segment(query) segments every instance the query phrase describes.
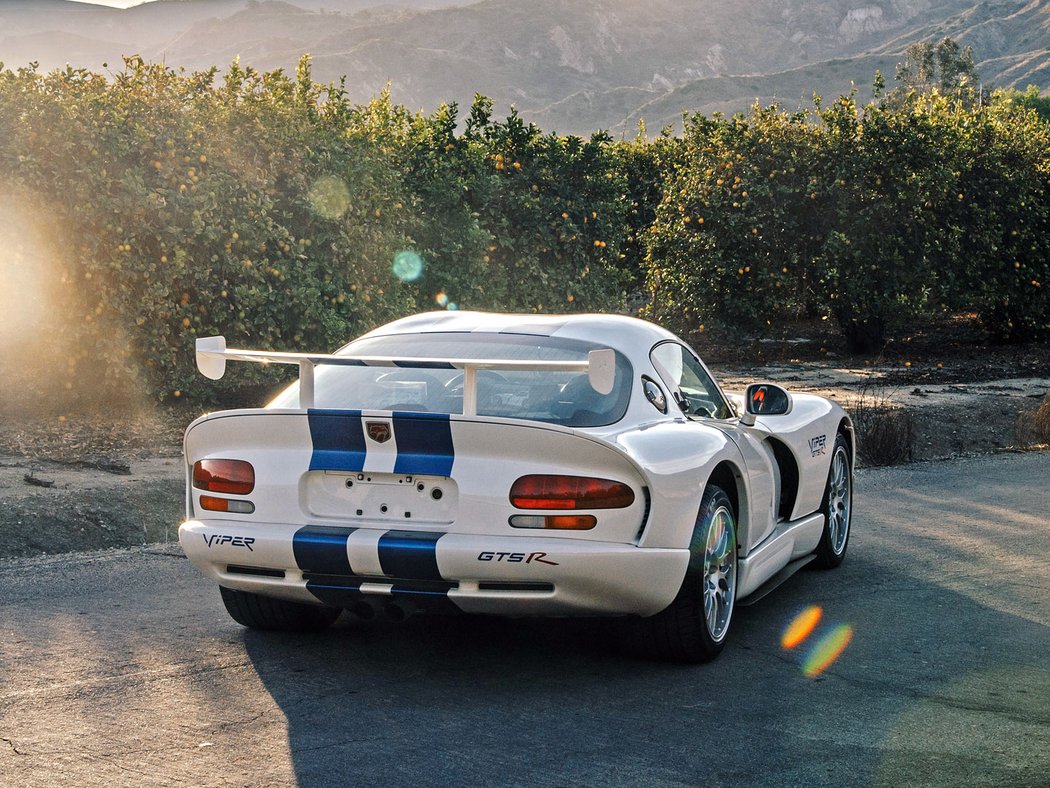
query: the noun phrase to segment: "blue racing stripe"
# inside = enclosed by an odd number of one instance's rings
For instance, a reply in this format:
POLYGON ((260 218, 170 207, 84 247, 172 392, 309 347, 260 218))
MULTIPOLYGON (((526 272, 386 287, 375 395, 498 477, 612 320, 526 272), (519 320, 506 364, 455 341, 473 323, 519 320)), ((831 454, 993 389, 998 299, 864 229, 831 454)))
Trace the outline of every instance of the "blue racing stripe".
POLYGON ((306 583, 307 590, 316 598, 324 604, 334 607, 349 607, 364 597, 360 591, 360 583, 352 583, 336 585, 332 585, 311 580, 306 583))
POLYGON ((440 532, 393 531, 383 534, 378 543, 378 552, 381 568, 386 576, 406 580, 442 580, 436 557, 436 543, 444 534, 440 532))
POLYGON ((449 415, 432 413, 410 413, 394 412, 393 417, 394 433, 397 445, 397 456, 394 468, 395 474, 450 476, 455 456, 449 415))
POLYGON ((378 605, 383 605, 395 599, 407 604, 409 611, 449 614, 462 613, 461 609, 447 597, 447 593, 443 591, 393 587, 390 594, 363 593, 360 589, 361 583, 357 582, 339 583, 338 584, 316 580, 309 580, 306 586, 312 595, 324 604, 334 607, 351 608, 359 602, 366 601, 378 605))
POLYGON ((351 471, 355 472, 363 470, 366 454, 365 436, 360 410, 332 410, 310 409, 308 413, 309 426, 313 448, 309 470, 351 471))
POLYGON ((293 537, 293 552, 297 566, 303 573, 314 573, 330 575, 352 575, 352 570, 349 561, 347 548, 348 538, 356 529, 352 527, 306 526, 296 531, 293 537))

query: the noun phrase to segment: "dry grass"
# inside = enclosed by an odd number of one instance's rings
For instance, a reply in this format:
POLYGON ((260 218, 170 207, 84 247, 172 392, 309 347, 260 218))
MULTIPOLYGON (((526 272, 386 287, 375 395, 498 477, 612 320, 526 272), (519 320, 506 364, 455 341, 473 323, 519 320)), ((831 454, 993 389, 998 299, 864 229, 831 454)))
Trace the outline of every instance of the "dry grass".
POLYGON ((1050 444, 1050 393, 1043 398, 1032 419, 1034 430, 1041 443, 1046 444, 1050 444))
POLYGON ((857 436, 859 461, 865 466, 886 466, 907 462, 912 459, 914 436, 914 426, 911 413, 907 408, 891 403, 890 393, 884 385, 872 381, 865 384, 858 398, 849 409, 857 436))
POLYGON ((1034 410, 1025 412, 1019 415, 1015 429, 1015 437, 1017 448, 1029 448, 1050 445, 1050 394, 1047 394, 1034 410))

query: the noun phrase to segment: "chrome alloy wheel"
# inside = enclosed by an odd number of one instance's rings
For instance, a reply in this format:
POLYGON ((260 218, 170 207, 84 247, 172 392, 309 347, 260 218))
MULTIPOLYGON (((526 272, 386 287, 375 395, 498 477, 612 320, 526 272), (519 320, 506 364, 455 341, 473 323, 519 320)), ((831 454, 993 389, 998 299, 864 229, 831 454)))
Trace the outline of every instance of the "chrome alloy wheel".
POLYGON ((728 630, 734 606, 736 585, 736 550, 735 524, 731 510, 725 506, 721 506, 713 513, 707 533, 703 565, 703 581, 704 611, 708 633, 714 642, 721 642, 728 630))
POLYGON ((845 548, 850 526, 851 504, 852 497, 850 468, 847 450, 842 446, 837 446, 833 455, 829 479, 828 500, 828 544, 835 555, 841 554, 845 548))

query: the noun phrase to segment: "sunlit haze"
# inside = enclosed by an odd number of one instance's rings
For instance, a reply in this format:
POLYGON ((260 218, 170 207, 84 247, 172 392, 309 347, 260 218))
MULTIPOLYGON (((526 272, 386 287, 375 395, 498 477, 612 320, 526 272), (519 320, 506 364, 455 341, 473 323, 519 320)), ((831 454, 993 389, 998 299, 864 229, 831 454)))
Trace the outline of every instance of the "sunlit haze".
POLYGON ((154 2, 154 0, 70 0, 73 2, 77 2, 121 8, 126 8, 150 2, 154 2))

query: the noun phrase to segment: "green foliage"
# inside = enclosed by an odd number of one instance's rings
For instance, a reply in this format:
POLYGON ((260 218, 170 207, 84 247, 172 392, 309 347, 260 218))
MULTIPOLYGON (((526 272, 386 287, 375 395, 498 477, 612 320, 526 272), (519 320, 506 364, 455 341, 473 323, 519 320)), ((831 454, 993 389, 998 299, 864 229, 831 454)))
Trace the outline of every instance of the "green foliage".
MULTIPOLYGON (((191 350, 196 336, 224 332, 232 342, 270 348, 326 348, 410 308, 413 294, 390 275, 389 266, 411 216, 394 208, 403 188, 398 172, 369 141, 345 136, 336 122, 342 108, 339 96, 311 82, 306 67, 296 80, 277 72, 262 74, 234 64, 218 86, 214 70, 185 77, 133 57, 112 81, 77 69, 43 75, 27 69, 0 75, 0 103, 4 106, 6 154, 0 165, 4 180, 46 204, 62 230, 68 257, 62 276, 69 284, 70 341, 79 350, 81 367, 127 361, 142 371, 148 386, 161 398, 182 395, 206 398, 210 387, 195 373, 191 350), (342 189, 338 206, 318 199, 317 182, 331 177, 342 189), (129 338, 130 353, 97 347, 98 338, 119 332, 129 338)), ((276 372, 261 367, 241 373, 240 385, 274 380, 276 372)))
POLYGON ((939 309, 975 311, 993 336, 1004 341, 1024 341, 1050 335, 1050 316, 1044 284, 1050 272, 1050 245, 1046 244, 1050 198, 1048 126, 1030 110, 1003 102, 984 108, 934 93, 913 97, 905 107, 883 102, 860 107, 848 96, 807 115, 760 108, 728 120, 695 116, 688 123, 682 162, 668 169, 666 187, 648 236, 648 260, 653 316, 686 333, 713 322, 755 330, 797 314, 835 317, 851 352, 878 351, 888 333, 939 309))
POLYGON ((755 108, 748 117, 739 116, 727 121, 695 116, 688 121, 681 163, 671 172, 649 236, 650 285, 653 292, 652 315, 685 332, 713 322, 762 330, 774 320, 803 311, 812 286, 810 261, 819 249, 821 202, 817 182, 815 132, 804 113, 788 114, 776 108, 755 108))
POLYGON ((852 95, 799 113, 755 106, 748 115, 687 118, 685 135, 615 141, 600 132, 587 140, 546 134, 516 114, 494 121, 491 101, 478 95, 462 123, 455 104, 422 116, 393 104, 385 93, 364 106, 350 103, 341 85, 317 85, 305 59, 294 76, 240 66, 185 75, 132 57, 111 78, 74 68, 40 75, 34 67, 0 71, 0 230, 5 238, 47 237, 35 251, 20 243, 7 264, 40 269, 54 326, 52 346, 39 352, 64 358, 61 379, 71 391, 91 379, 112 392, 140 379, 153 397, 207 403, 246 387, 273 386, 281 372, 267 367, 235 368, 221 387, 198 378, 191 358, 195 336, 222 332, 232 344, 266 348, 327 350, 384 321, 422 309, 469 308, 547 312, 622 309, 625 291, 646 284, 654 318, 687 335, 706 323, 758 331, 797 315, 834 318, 852 350, 873 351, 902 323, 941 309, 974 311, 996 339, 1020 341, 1050 336, 1050 131, 1038 90, 1001 92, 974 102, 972 57, 945 42, 911 52, 905 73, 913 90, 860 107, 852 95), (14 215, 32 217, 32 229, 15 227, 14 215))
POLYGON ((627 215, 627 229, 622 252, 623 264, 635 290, 643 286, 646 276, 646 233, 653 224, 662 198, 667 174, 674 170, 681 158, 684 146, 684 139, 673 137, 668 129, 652 140, 647 139, 643 123, 635 140, 619 142, 615 147, 616 167, 626 185, 627 215))
POLYGON ((954 181, 949 163, 943 159, 945 129, 929 111, 895 111, 873 103, 861 113, 853 100, 844 98, 820 111, 823 151, 822 169, 827 203, 823 211, 824 245, 814 262, 822 284, 822 295, 846 337, 848 348, 861 353, 879 350, 888 332, 900 327, 901 322, 922 317, 935 301, 930 297, 936 286, 944 230, 939 220, 954 181))
POLYGON ((1018 342, 1044 338, 1050 335, 1050 299, 1047 292, 1050 270, 1050 125, 1023 105, 998 104, 974 116, 957 115, 956 153, 957 185, 941 217, 954 232, 956 243, 945 266, 950 267, 954 288, 941 296, 946 304, 976 311, 993 338, 1003 342, 1018 342))
POLYGON ((477 96, 461 136, 456 137, 457 107, 442 107, 433 116, 412 118, 406 127, 405 177, 419 198, 421 228, 417 239, 428 263, 419 288, 420 308, 432 307, 435 294, 462 306, 530 312, 616 309, 622 302, 625 279, 619 264, 629 206, 624 196, 625 180, 616 170, 610 137, 598 133, 588 140, 542 133, 534 124, 525 124, 514 110, 503 123, 491 119, 491 100, 477 96))
POLYGON ((1013 89, 996 89, 990 97, 993 104, 1004 104, 1009 109, 1030 109, 1035 111, 1040 120, 1050 123, 1050 96, 1043 95, 1037 85, 1028 85, 1024 92, 1013 89))
POLYGON ((465 135, 455 134, 455 108, 446 108, 429 117, 411 115, 382 96, 364 106, 352 105, 339 86, 314 83, 305 58, 294 77, 280 72, 261 73, 234 63, 220 79, 216 70, 186 75, 132 57, 112 79, 78 69, 41 74, 32 68, 0 72, 0 189, 12 200, 37 204, 62 255, 55 273, 66 286, 51 306, 63 319, 61 345, 74 349, 66 387, 79 388, 94 369, 100 384, 116 389, 137 375, 157 397, 211 401, 218 391, 276 383, 282 370, 257 366, 235 370, 220 387, 197 376, 191 355, 195 336, 224 333, 231 344, 284 349, 329 349, 382 322, 426 307, 449 306, 548 311, 615 308, 623 301, 618 263, 627 207, 607 136, 586 141, 544 135, 513 115, 504 123, 491 121, 481 99, 465 135), (401 282, 391 269, 396 254, 410 250, 423 262, 423 276, 401 282))

